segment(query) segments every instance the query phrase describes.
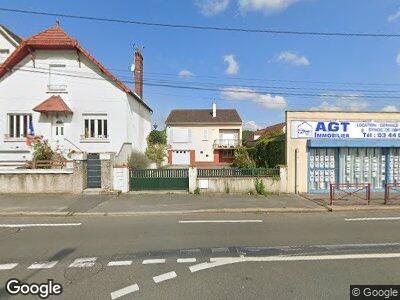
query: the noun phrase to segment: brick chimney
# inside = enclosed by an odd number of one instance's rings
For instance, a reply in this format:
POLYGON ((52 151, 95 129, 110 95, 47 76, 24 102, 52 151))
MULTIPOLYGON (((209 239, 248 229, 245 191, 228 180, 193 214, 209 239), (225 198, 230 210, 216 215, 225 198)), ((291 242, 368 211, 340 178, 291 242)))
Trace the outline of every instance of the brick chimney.
POLYGON ((141 98, 143 98, 143 57, 141 53, 140 49, 136 48, 135 51, 135 62, 134 60, 135 67, 134 72, 135 90, 136 94, 141 98))

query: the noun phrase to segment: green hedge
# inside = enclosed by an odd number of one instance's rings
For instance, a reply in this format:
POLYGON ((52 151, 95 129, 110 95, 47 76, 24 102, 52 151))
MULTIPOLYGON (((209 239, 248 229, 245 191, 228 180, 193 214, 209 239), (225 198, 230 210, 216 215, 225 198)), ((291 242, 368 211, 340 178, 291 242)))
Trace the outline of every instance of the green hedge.
POLYGON ((247 149, 250 155, 256 163, 257 168, 272 168, 276 166, 285 164, 285 151, 286 143, 284 134, 273 137, 268 137, 260 139, 254 147, 247 149))

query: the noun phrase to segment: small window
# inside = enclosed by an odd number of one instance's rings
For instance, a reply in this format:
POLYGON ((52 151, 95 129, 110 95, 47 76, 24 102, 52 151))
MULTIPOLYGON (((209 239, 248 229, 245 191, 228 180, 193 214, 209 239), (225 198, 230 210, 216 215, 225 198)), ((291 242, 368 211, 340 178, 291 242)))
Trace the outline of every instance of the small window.
POLYGON ((102 116, 84 116, 84 138, 89 139, 107 139, 109 138, 108 133, 108 123, 106 118, 102 116))
POLYGON ((209 137, 209 133, 208 129, 204 129, 203 135, 203 139, 204 141, 208 141, 209 137))
POLYGON ((11 138, 21 138, 26 137, 29 132, 29 128, 32 121, 32 117, 31 114, 8 114, 8 136, 11 138))
POLYGON ((1 64, 6 60, 9 55, 10 51, 9 49, 0 49, 0 64, 1 64))
POLYGON ((50 64, 49 67, 49 86, 48 84, 49 91, 56 91, 61 92, 66 91, 67 87, 66 82, 66 78, 65 73, 66 65, 64 64, 50 64))

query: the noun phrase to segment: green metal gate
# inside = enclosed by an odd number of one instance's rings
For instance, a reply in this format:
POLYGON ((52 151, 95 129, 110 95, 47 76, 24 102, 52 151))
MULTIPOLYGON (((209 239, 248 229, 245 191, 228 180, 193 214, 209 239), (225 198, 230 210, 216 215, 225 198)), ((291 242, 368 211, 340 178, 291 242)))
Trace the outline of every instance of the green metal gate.
POLYGON ((188 190, 189 182, 188 169, 146 169, 142 170, 130 170, 130 191, 156 190, 188 190))

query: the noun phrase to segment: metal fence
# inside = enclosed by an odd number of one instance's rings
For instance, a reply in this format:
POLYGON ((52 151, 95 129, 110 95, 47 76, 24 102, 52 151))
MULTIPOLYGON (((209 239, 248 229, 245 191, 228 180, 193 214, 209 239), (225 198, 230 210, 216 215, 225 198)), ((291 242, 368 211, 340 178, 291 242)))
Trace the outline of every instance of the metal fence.
POLYGON ((280 168, 261 168, 259 169, 197 169, 197 177, 253 177, 280 177, 280 168))

